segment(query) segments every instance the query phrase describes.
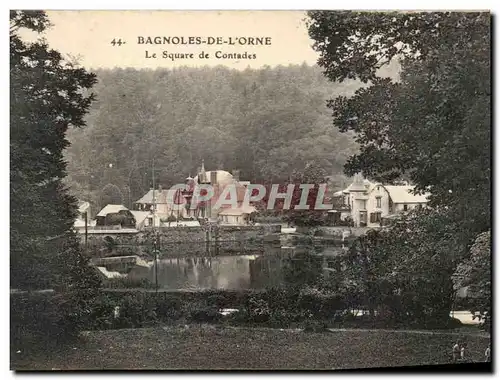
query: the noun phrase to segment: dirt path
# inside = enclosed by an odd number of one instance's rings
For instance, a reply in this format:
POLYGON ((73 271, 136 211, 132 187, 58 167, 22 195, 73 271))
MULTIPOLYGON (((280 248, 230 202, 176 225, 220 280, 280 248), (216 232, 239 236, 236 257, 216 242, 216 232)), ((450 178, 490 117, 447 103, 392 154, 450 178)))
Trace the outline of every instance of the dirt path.
POLYGON ((359 329, 351 328, 353 329, 345 328, 329 328, 328 330, 332 332, 376 332, 399 333, 412 334, 431 335, 466 336, 472 336, 485 338, 489 338, 490 334, 486 332, 482 331, 465 330, 461 331, 443 331, 421 330, 410 330, 388 329, 359 329))

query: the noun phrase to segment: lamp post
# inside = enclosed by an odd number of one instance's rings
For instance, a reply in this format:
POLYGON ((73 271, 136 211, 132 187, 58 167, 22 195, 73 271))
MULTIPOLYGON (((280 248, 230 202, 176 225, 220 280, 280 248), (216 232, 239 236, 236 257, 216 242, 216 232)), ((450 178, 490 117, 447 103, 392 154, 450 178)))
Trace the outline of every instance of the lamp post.
POLYGON ((155 266, 155 289, 156 295, 158 292, 159 287, 158 282, 158 257, 160 238, 159 233, 156 229, 156 211, 157 207, 156 196, 156 190, 155 173, 156 171, 154 157, 152 163, 152 172, 153 192, 152 196, 153 206, 152 230, 153 234, 153 243, 155 266))
POLYGON ((155 292, 157 295, 159 286, 158 285, 158 252, 159 244, 158 237, 155 233, 153 240, 154 259, 155 261, 155 292))
MULTIPOLYGON (((159 288, 158 279, 158 264, 159 254, 160 238, 159 233, 156 229, 156 213, 157 209, 156 194, 156 180, 155 173, 156 175, 155 162, 153 157, 152 164, 152 174, 153 190, 152 199, 153 203, 152 212, 152 222, 153 248, 154 263, 155 281, 155 293, 158 293, 159 288)), ((148 165, 137 166, 137 163, 134 163, 133 168, 129 171, 128 178, 129 202, 131 202, 130 195, 131 191, 130 184, 131 177, 134 170, 143 169, 148 167, 148 165)), ((143 177, 143 184, 144 182, 144 176, 148 173, 145 173, 143 177)))
POLYGON ((155 269, 155 292, 158 293, 158 253, 157 249, 158 241, 158 236, 155 229, 156 209, 155 183, 155 176, 154 159, 153 157, 152 166, 152 173, 153 191, 152 195, 153 207, 152 213, 153 213, 152 223, 153 235, 153 247, 154 251, 155 269))

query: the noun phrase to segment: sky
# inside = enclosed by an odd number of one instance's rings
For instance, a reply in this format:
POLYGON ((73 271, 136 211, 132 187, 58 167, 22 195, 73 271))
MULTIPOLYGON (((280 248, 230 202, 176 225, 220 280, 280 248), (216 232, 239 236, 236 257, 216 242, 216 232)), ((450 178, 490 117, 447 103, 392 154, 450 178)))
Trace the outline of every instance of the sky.
POLYGON ((121 67, 147 68, 189 66, 197 67, 222 65, 237 69, 258 68, 266 65, 270 66, 307 63, 311 65, 316 63, 318 55, 312 48, 313 41, 308 37, 305 19, 307 15, 302 11, 115 11, 46 11, 53 26, 44 35, 51 47, 61 52, 78 58, 81 65, 90 69, 121 67), (238 37, 253 37, 268 38, 269 45, 198 45, 138 44, 139 37, 183 37, 186 41, 190 37, 201 37, 202 41, 211 42, 218 37, 224 42, 237 42, 238 37), (215 54, 223 54, 246 53, 256 58, 250 59, 242 57, 216 59, 215 54), (170 54, 193 54, 193 57, 171 59, 170 54), (111 42, 120 40, 126 44, 112 46, 111 42), (209 58, 198 58, 202 52, 208 53, 209 58), (149 57, 156 53, 155 58, 146 58, 146 49, 149 57), (167 58, 162 57, 163 51, 167 51, 167 58))

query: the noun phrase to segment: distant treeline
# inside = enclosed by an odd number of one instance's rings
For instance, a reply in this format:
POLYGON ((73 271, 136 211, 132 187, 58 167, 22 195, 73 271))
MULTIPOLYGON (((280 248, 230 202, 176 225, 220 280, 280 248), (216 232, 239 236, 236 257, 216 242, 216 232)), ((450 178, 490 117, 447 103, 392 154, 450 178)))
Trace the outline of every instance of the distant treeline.
POLYGON ((156 182, 166 187, 195 175, 203 158, 207 169, 240 170, 240 179, 255 181, 282 181, 288 179, 294 170, 302 170, 307 162, 313 161, 325 169, 341 186, 343 165, 347 157, 357 149, 352 137, 341 133, 332 124, 330 112, 326 106, 326 101, 339 95, 351 95, 360 85, 356 82, 330 83, 324 78, 320 68, 302 65, 239 71, 220 66, 216 67, 145 70, 125 69, 97 70, 98 83, 93 90, 98 97, 87 118, 88 127, 70 130, 69 137, 72 144, 65 153, 68 164, 68 183, 76 196, 89 200, 98 207, 108 203, 130 203, 142 196, 152 183, 152 162, 154 157, 156 182))

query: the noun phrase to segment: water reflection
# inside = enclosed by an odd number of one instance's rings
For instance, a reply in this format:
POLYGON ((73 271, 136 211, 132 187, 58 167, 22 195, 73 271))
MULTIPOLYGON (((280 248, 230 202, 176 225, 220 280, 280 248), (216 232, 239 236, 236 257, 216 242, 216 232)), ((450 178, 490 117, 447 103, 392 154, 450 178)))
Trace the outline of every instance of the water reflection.
MULTIPOLYGON (((222 253, 217 256, 188 256, 163 258, 158 261, 158 283, 161 289, 260 289, 271 286, 278 286, 284 284, 284 266, 288 259, 301 252, 312 250, 309 246, 300 248, 279 248, 251 255, 226 255, 222 253)), ((149 266, 136 266, 131 269, 128 275, 129 279, 141 279, 145 278, 154 283, 156 266, 150 261, 149 266)), ((337 247, 322 248, 319 252, 316 248, 314 252, 327 258, 339 254, 343 248, 337 247)))

